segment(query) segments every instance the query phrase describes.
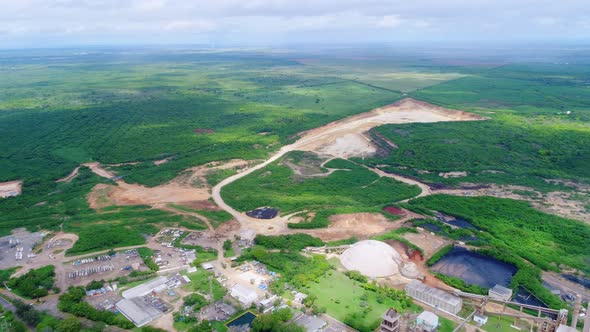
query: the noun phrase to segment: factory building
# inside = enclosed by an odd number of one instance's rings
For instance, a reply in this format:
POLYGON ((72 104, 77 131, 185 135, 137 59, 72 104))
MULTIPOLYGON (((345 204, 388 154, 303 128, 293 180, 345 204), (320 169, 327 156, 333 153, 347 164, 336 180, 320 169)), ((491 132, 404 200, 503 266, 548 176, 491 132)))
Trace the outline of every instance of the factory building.
POLYGON ((512 289, 499 285, 496 284, 493 288, 490 288, 488 292, 488 296, 492 299, 504 301, 508 301, 512 298, 513 293, 512 289))
POLYGON ((413 298, 430 305, 436 308, 453 314, 457 314, 461 310, 463 302, 462 299, 439 289, 427 286, 416 280, 412 280, 405 288, 406 293, 413 298))

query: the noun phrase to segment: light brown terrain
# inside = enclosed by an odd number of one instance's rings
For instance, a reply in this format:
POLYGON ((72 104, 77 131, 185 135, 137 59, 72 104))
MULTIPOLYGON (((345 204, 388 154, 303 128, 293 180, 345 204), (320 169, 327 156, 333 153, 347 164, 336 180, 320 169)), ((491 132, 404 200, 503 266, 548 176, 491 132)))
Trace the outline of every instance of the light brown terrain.
MULTIPOLYGON (((216 170, 234 168, 239 169, 247 166, 248 162, 241 160, 232 160, 224 163, 215 162, 190 168, 182 172, 178 177, 167 183, 153 187, 148 187, 137 184, 130 184, 121 179, 116 181, 115 185, 101 184, 96 185, 88 195, 87 198, 91 208, 100 208, 111 205, 137 205, 164 206, 169 203, 184 203, 189 206, 207 206, 212 205, 207 201, 210 197, 210 188, 207 183, 206 176, 209 172, 216 170)), ((117 175, 96 163, 91 164, 86 164, 93 172, 102 177, 111 178, 117 175)))
POLYGON ((21 180, 18 180, 14 181, 4 182, 0 183, 0 198, 2 198, 20 195, 22 192, 22 187, 23 181, 21 180))

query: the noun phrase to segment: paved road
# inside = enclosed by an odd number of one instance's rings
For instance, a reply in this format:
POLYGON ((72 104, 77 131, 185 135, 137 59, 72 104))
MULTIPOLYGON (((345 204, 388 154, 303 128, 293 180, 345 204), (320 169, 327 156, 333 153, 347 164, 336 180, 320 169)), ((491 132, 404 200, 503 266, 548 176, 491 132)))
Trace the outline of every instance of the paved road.
POLYGON ((16 309, 13 304, 8 301, 2 297, 0 297, 0 306, 4 307, 4 308, 9 310, 13 312, 14 313, 16 313, 16 309))

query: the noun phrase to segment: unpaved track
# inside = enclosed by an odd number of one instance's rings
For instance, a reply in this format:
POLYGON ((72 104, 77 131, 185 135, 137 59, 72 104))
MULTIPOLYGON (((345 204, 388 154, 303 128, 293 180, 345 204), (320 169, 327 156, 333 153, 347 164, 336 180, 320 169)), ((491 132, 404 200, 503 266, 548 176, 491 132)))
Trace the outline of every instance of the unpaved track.
MULTIPOLYGON (((289 152, 295 150, 316 151, 337 141, 337 139, 347 135, 360 135, 371 128, 385 124, 396 124, 420 122, 465 121, 484 120, 488 119, 478 115, 460 111, 446 109, 410 98, 406 98, 395 103, 378 108, 368 112, 353 116, 301 133, 301 138, 294 143, 284 146, 276 153, 264 162, 225 179, 212 188, 212 197, 218 206, 228 212, 241 223, 246 224, 260 220, 251 218, 229 206, 221 196, 221 189, 237 180, 265 167, 277 160, 289 152)), ((393 175, 387 175, 401 181, 417 185, 422 189, 421 196, 430 194, 430 188, 426 185, 416 181, 393 175)), ((277 217, 266 222, 279 221, 284 218, 277 217)))

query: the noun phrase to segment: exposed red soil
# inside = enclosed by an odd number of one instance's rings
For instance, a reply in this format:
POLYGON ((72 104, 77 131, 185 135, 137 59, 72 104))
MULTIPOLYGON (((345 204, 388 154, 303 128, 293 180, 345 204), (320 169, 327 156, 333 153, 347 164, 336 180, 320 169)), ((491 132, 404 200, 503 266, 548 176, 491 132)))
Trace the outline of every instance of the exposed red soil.
POLYGON ((393 215, 399 215, 401 216, 406 214, 404 210, 393 206, 387 206, 383 208, 383 210, 393 215))

